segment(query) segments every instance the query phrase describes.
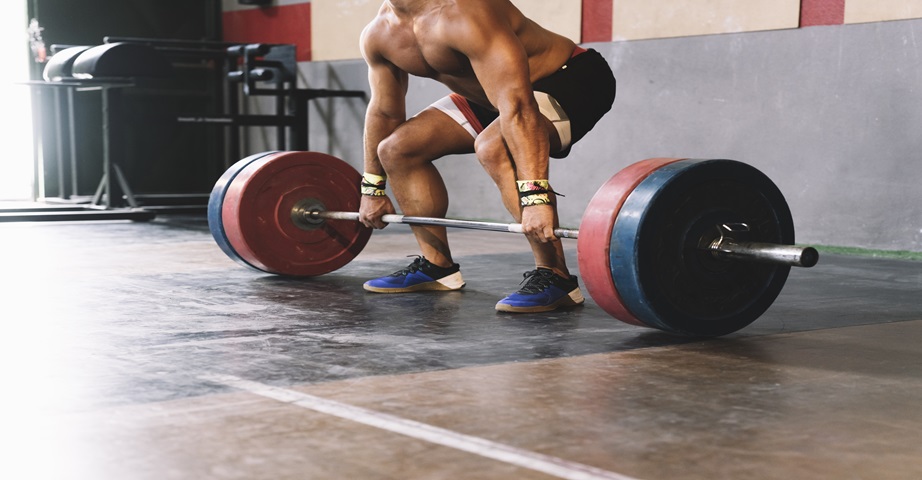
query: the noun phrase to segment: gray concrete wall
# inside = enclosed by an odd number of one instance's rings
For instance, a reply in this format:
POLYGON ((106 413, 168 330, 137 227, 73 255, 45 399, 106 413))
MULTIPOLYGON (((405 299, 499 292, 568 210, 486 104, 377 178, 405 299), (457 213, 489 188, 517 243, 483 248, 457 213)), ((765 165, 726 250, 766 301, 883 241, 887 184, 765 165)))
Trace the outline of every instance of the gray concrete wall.
MULTIPOLYGON (((779 185, 792 207, 799 242, 894 250, 922 250, 922 81, 922 20, 905 21, 589 45, 607 56, 620 83, 614 109, 573 150, 570 158, 552 161, 552 185, 567 196, 559 202, 563 226, 578 226, 582 211, 598 187, 621 168, 645 158, 664 156, 737 159, 760 168, 779 185)), ((332 153, 361 168, 363 100, 330 99, 314 102, 311 133, 312 149, 332 153)), ((448 182, 452 200, 450 216, 508 221, 495 188, 471 155, 443 159, 438 164, 448 182)), ((308 63, 301 66, 305 85, 321 88, 367 88, 366 71, 361 61, 308 63)), ((409 110, 414 113, 447 92, 432 81, 416 79, 411 84, 409 110)), ((256 140, 250 150, 261 150, 256 140)))

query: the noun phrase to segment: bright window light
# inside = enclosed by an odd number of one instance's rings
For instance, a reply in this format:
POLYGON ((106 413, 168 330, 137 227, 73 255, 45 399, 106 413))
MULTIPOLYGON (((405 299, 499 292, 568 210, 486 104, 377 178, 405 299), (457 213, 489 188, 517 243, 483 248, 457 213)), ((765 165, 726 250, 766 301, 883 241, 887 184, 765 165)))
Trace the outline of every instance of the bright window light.
POLYGON ((4 55, 4 79, 0 84, 0 100, 6 119, 2 124, 3 152, 0 156, 0 200, 24 200, 32 198, 33 142, 31 99, 30 87, 15 84, 29 79, 30 51, 27 30, 29 24, 25 0, 5 0, 0 3, 0 45, 9 46, 4 55))

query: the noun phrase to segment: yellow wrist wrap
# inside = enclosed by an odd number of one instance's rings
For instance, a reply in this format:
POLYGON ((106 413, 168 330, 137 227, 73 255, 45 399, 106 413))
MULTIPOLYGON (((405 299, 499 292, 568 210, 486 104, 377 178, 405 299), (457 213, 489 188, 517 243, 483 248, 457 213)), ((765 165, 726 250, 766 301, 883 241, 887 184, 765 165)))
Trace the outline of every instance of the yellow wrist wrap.
POLYGON ((382 176, 366 172, 363 174, 361 184, 361 194, 369 196, 386 196, 385 186, 386 188, 386 175, 382 176))
POLYGON ((516 182, 520 200, 520 204, 524 207, 538 205, 551 205, 549 194, 554 191, 550 188, 549 181, 543 178, 538 180, 521 180, 516 182))

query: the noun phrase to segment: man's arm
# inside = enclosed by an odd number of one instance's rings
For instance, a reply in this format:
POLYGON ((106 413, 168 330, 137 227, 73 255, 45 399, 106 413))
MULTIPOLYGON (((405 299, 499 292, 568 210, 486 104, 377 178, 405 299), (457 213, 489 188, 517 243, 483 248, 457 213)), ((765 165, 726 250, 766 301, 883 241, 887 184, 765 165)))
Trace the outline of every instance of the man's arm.
MULTIPOLYGON (((547 179, 549 175, 549 141, 542 116, 538 108, 531 85, 529 65, 526 51, 508 22, 508 16, 485 8, 474 7, 459 11, 457 16, 450 21, 450 44, 468 58, 474 71, 490 102, 498 109, 501 132, 513 158, 519 180, 547 179)), ((522 217, 523 229, 526 234, 542 242, 554 240, 554 212, 551 206, 540 205, 524 208, 522 217)), ((495 3, 485 2, 495 8, 495 3)))
MULTIPOLYGON (((385 172, 381 164, 377 153, 380 142, 392 133, 398 126, 406 121, 406 107, 405 103, 408 84, 408 75, 399 69, 383 57, 373 31, 374 26, 370 26, 363 34, 361 40, 362 52, 369 69, 368 74, 371 94, 366 113, 364 129, 364 172, 384 176, 385 172)), ((387 225, 381 221, 381 216, 395 211, 388 197, 371 197, 362 195, 360 210, 360 221, 368 227, 383 228, 387 225)))

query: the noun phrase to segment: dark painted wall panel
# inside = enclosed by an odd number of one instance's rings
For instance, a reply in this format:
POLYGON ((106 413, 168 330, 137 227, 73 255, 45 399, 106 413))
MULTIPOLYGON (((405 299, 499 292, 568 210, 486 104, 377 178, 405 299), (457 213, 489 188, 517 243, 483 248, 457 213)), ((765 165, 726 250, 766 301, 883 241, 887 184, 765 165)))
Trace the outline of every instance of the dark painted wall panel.
MULTIPOLYGON (((215 86, 214 69, 205 62, 186 61, 174 70, 174 75, 160 91, 150 88, 124 89, 123 116, 117 121, 123 129, 125 150, 114 154, 135 193, 197 193, 209 191, 224 166, 223 138, 219 130, 176 124, 175 117, 181 114, 195 113, 200 114, 220 112, 223 100, 215 86)), ((221 9, 219 0, 194 1, 178 0, 29 0, 29 14, 40 21, 46 45, 101 45, 105 36, 118 36, 190 40, 221 40, 221 9)), ((75 94, 76 138, 78 195, 93 195, 102 175, 102 102, 99 92, 80 92, 75 94)), ((41 112, 46 189, 47 197, 59 196, 55 126, 56 110, 50 89, 39 94, 47 101, 41 112)), ((43 65, 34 65, 33 79, 40 80, 43 65)), ((69 166, 69 149, 65 138, 63 157, 69 166)), ((70 184, 70 173, 65 166, 66 185, 70 184)), ((64 195, 73 195, 72 189, 65 188, 64 195)))

